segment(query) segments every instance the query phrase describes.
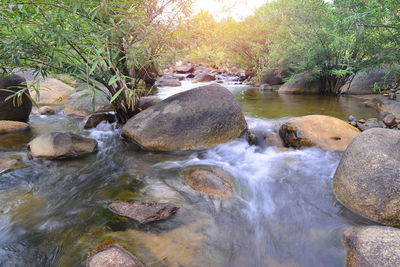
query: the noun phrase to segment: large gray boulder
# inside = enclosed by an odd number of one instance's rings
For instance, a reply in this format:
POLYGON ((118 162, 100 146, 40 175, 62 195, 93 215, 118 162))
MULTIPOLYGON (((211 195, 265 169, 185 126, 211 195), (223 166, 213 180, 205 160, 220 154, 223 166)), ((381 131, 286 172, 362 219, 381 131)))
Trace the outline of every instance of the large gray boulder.
MULTIPOLYGON (((0 90, 0 120, 5 120, 27 122, 32 109, 32 103, 29 97, 29 91, 26 89, 19 101, 15 101, 18 99, 10 99, 6 101, 7 97, 8 97, 14 93, 0 90)), ((26 88, 26 81, 23 77, 16 75, 5 77, 0 76, 0 89, 10 90, 14 92, 17 92, 26 88)))
POLYGON ((369 101, 365 102, 366 105, 371 107, 377 110, 382 113, 384 113, 384 112, 393 114, 396 118, 400 118, 400 101, 391 100, 384 96, 379 96, 369 101))
POLYGON ((284 79, 290 76, 290 70, 276 70, 274 71, 269 71, 262 74, 260 78, 260 82, 261 84, 278 85, 284 84, 284 79))
POLYGON ((343 156, 337 169, 333 179, 333 188, 337 198, 342 204, 351 210, 367 218, 380 223, 391 226, 400 226, 400 131, 380 128, 373 128, 358 135, 348 147, 343 156))
POLYGON ((83 156, 92 153, 97 152, 97 141, 93 139, 89 138, 82 137, 72 133, 68 133, 54 132, 52 133, 44 134, 37 137, 31 141, 28 145, 28 149, 33 157, 40 158, 56 159, 63 158, 70 158, 83 156))
POLYGON ((281 94, 316 94, 320 93, 321 89, 321 83, 319 79, 313 79, 309 73, 302 73, 297 76, 294 80, 294 81, 287 82, 279 88, 278 93, 281 94))
POLYGON ((161 151, 186 150, 208 147, 227 142, 233 139, 240 137, 247 128, 247 125, 239 103, 230 91, 223 87, 217 84, 200 87, 174 95, 147 109, 130 119, 122 129, 122 136, 136 143, 144 149, 148 150, 161 151))
POLYGON ((382 68, 383 69, 378 69, 370 71, 360 71, 355 74, 349 78, 345 84, 340 88, 340 92, 346 94, 359 95, 370 94, 374 94, 378 93, 373 89, 375 83, 379 83, 390 82, 393 80, 393 75, 388 76, 386 71, 382 68))
POLYGON ((345 231, 343 240, 346 250, 346 267, 387 267, 400 266, 400 230, 392 227, 372 226, 368 226, 364 227, 358 226, 349 229, 345 231))

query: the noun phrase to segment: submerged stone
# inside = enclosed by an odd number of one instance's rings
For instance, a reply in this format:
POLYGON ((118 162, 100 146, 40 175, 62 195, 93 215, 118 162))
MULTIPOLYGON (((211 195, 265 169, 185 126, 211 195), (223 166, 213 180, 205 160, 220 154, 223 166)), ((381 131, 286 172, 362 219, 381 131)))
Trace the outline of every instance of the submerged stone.
POLYGON ((119 215, 127 217, 135 220, 143 224, 155 221, 167 219, 178 211, 180 207, 171 203, 144 202, 140 201, 122 201, 120 202, 116 202, 109 205, 110 210, 119 215))
POLYGON ((102 243, 92 252, 87 261, 87 266, 90 267, 143 267, 144 265, 128 251, 123 248, 117 244, 113 243, 102 243))
POLYGON ((24 168, 27 166, 19 161, 20 160, 9 158, 3 158, 1 159, 0 160, 0 174, 10 171, 18 169, 24 168))
POLYGON ((184 179, 187 184, 193 189, 201 193, 204 193, 219 198, 231 198, 234 193, 234 187, 231 181, 231 177, 228 173, 221 169, 216 167, 202 166, 200 167, 190 167, 183 172, 184 179))

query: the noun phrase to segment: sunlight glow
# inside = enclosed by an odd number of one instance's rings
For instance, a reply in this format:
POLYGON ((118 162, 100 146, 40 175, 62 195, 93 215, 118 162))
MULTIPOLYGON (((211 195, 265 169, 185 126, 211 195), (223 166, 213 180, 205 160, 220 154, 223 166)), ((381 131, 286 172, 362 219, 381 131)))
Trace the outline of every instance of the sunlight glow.
POLYGON ((270 1, 266 0, 194 0, 194 11, 195 13, 199 12, 203 10, 210 12, 217 20, 220 20, 227 17, 232 17, 237 20, 240 20, 254 13, 255 9, 265 3, 270 1))

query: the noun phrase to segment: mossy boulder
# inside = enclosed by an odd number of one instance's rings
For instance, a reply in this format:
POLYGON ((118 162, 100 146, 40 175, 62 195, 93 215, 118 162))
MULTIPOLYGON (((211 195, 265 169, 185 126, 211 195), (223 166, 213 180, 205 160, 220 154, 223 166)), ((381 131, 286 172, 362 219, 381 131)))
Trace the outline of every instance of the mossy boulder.
POLYGON ((341 120, 333 117, 322 115, 309 115, 291 119, 280 127, 279 133, 282 139, 288 147, 289 146, 298 148, 311 147, 317 147, 324 150, 344 151, 350 143, 360 132, 360 130, 341 120))
POLYGON ((354 139, 345 152, 336 171, 333 180, 333 188, 337 198, 344 206, 357 213, 363 216, 379 223, 391 226, 400 226, 400 152, 400 131, 387 129, 375 128, 363 132, 354 139))
POLYGON ((390 227, 374 226, 356 226, 345 231, 343 241, 346 251, 346 267, 387 267, 400 266, 400 229, 390 227))
POLYGON ((25 90, 21 97, 18 99, 14 98, 6 99, 15 93, 11 92, 17 92, 26 89, 26 81, 22 76, 15 75, 4 77, 0 76, 0 120, 5 120, 26 122, 29 120, 29 116, 32 110, 32 104, 31 100, 29 96, 29 91, 25 90), (9 91, 2 91, 7 90, 9 91))
POLYGON ((196 88, 174 95, 143 111, 129 120, 122 129, 122 136, 134 142, 144 149, 149 150, 162 151, 187 150, 213 146, 230 141, 241 136, 247 128, 247 124, 241 109, 240 105, 232 93, 225 88, 217 84, 214 84, 196 88))

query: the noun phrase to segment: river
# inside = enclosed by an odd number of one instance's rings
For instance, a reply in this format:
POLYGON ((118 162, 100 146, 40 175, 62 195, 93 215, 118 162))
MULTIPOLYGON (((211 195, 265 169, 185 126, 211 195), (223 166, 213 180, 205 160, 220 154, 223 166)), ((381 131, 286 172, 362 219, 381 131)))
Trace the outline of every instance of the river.
MULTIPOLYGON (((245 140, 237 140, 208 149, 192 151, 164 153, 145 152, 121 139, 118 130, 113 130, 113 125, 101 124, 95 129, 83 131, 83 120, 58 114, 54 116, 31 115, 31 132, 2 135, 0 139, 0 152, 2 157, 14 155, 20 156, 29 167, 0 175, 0 266, 85 266, 87 253, 99 243, 111 239, 126 247, 148 266, 343 266, 345 254, 340 240, 343 232, 348 226, 370 223, 348 211, 337 202, 331 188, 332 177, 341 157, 340 152, 328 152, 313 148, 281 152, 273 148, 264 148, 248 145, 245 140), (99 153, 79 159, 49 161, 41 159, 29 160, 26 153, 26 145, 34 136, 53 131, 69 131, 94 138, 99 142, 99 153), (209 165, 221 167, 233 176, 235 187, 235 197, 228 200, 219 200, 197 193, 184 184, 181 175, 182 169, 193 165, 209 165), (111 201, 147 199, 171 201, 180 205, 181 209, 169 220, 143 225, 114 215, 106 207, 111 201)), ((323 114, 345 119, 351 114, 359 118, 376 117, 377 113, 363 106, 361 100, 349 97, 305 96, 282 96, 266 91, 261 91, 241 85, 225 84, 237 97, 243 108, 250 128, 263 132, 278 128, 288 117, 312 114, 323 114)), ((160 89, 158 95, 163 98, 195 86, 185 81, 182 87, 160 89)))

